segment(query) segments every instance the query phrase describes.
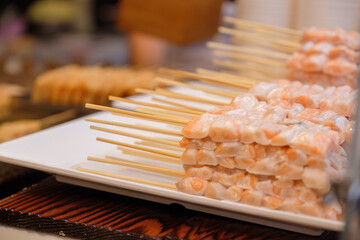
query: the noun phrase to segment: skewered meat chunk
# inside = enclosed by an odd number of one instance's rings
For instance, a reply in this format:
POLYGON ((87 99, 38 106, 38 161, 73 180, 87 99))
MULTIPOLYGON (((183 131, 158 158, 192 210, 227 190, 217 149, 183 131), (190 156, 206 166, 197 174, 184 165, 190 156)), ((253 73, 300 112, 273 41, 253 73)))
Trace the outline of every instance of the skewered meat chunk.
POLYGON ((360 39, 360 35, 353 31, 347 32, 338 28, 332 30, 330 29, 321 29, 311 28, 304 32, 301 43, 302 45, 297 52, 294 53, 287 62, 287 67, 291 70, 290 79, 303 82, 309 84, 316 84, 324 87, 333 86, 340 86, 347 85, 353 88, 356 87, 358 68, 360 61, 359 55, 360 39))
POLYGON ((204 194, 207 197, 217 199, 223 199, 225 198, 226 186, 225 188, 222 184, 215 182, 210 182, 206 187, 204 194))
POLYGON ((307 108, 311 108, 323 110, 330 110, 343 116, 351 118, 353 115, 356 99, 357 90, 352 90, 349 86, 333 87, 322 88, 322 86, 301 84, 300 82, 293 82, 282 80, 281 81, 271 82, 262 82, 253 86, 249 92, 254 94, 260 101, 265 101, 268 103, 278 103, 283 100, 287 101, 290 106, 297 103, 307 108), (291 95, 287 93, 291 91, 291 95))
POLYGON ((304 32, 301 41, 303 43, 310 41, 315 42, 328 42, 335 45, 344 45, 354 50, 359 50, 360 48, 360 36, 357 32, 353 31, 346 32, 346 31, 340 28, 330 29, 324 29, 310 28, 304 32))
POLYGON ((176 187, 181 191, 191 194, 198 195, 203 195, 207 185, 208 185, 208 182, 207 181, 197 177, 187 177, 176 183, 176 187))

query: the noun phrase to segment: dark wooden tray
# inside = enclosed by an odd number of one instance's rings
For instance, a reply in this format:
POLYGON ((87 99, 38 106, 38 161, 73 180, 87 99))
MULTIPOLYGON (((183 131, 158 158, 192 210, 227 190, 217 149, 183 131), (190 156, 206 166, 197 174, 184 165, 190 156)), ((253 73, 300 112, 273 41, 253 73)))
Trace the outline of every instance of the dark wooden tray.
POLYGON ((193 239, 199 240, 204 239, 208 240, 217 239, 277 239, 281 240, 296 239, 302 240, 319 239, 325 239, 329 240, 336 239, 338 234, 333 232, 324 232, 320 237, 313 237, 271 228, 185 209, 178 205, 165 205, 118 195, 57 182, 52 176, 44 180, 0 201, 0 223, 13 226, 70 237, 84 239, 193 239))

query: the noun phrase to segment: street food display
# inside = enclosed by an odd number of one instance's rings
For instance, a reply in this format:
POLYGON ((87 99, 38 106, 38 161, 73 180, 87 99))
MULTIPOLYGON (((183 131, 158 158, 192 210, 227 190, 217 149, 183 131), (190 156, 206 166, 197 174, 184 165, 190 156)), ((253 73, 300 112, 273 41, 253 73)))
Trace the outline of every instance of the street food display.
MULTIPOLYGON (((216 199, 248 204, 339 221, 344 217, 344 206, 340 199, 325 200, 333 197, 332 184, 343 182, 348 166, 348 148, 353 130, 353 121, 357 92, 355 84, 358 70, 360 38, 357 32, 346 32, 340 29, 329 30, 323 29, 310 29, 303 32, 298 50, 284 62, 292 72, 289 79, 284 78, 268 81, 247 78, 232 72, 228 73, 202 70, 197 73, 163 69, 159 71, 167 74, 168 79, 161 77, 156 80, 167 85, 183 87, 200 91, 230 100, 228 105, 220 101, 159 88, 155 91, 137 90, 138 93, 145 93, 213 105, 212 110, 196 108, 192 105, 176 104, 172 101, 162 101, 175 106, 173 110, 168 106, 143 104, 157 109, 153 111, 138 107, 134 113, 121 110, 122 114, 131 117, 139 117, 153 121, 165 121, 169 123, 182 126, 179 158, 184 170, 182 179, 176 183, 177 190, 186 193, 216 199), (197 79, 213 86, 230 86, 232 91, 217 88, 195 86, 182 82, 176 82, 177 77, 197 79), (313 74, 315 80, 294 78, 300 74, 313 74), (319 74, 336 79, 336 83, 323 81, 319 74)), ((86 107, 118 113, 115 108, 104 108, 90 104, 86 107)), ((93 127, 92 129, 124 135, 124 133, 93 127)), ((116 125, 108 122, 88 119, 94 122, 116 125)), ((106 143, 121 144, 102 139, 106 143)), ((112 98, 124 102, 130 101, 112 98)), ((136 145, 127 147, 136 149, 136 145)), ((148 143, 148 147, 156 146, 148 143)), ((130 102, 134 104, 142 104, 137 102, 130 102)), ((144 127, 140 129, 150 131, 144 127)), ((172 143, 167 146, 168 151, 172 143)))
MULTIPOLYGON (((356 103, 358 91, 356 82, 359 62, 360 38, 359 33, 337 29, 309 29, 303 32, 265 27, 235 20, 238 28, 230 29, 222 28, 222 32, 233 35, 235 43, 250 43, 261 46, 245 48, 240 45, 214 44, 210 46, 230 52, 218 51, 214 54, 239 61, 215 60, 215 65, 238 71, 221 71, 198 69, 196 73, 165 69, 159 69, 158 73, 148 69, 102 67, 98 66, 86 67, 71 65, 45 72, 36 79, 32 97, 33 102, 67 106, 84 106, 89 109, 111 112, 105 120, 89 117, 84 120, 101 126, 90 125, 90 129, 106 133, 106 137, 96 137, 98 141, 114 145, 122 152, 120 157, 107 155, 103 157, 89 156, 90 163, 84 162, 73 164, 70 171, 85 174, 95 174, 99 177, 114 178, 142 185, 162 188, 192 199, 208 200, 240 206, 253 207, 268 211, 282 211, 291 216, 298 215, 339 224, 344 218, 344 201, 334 193, 333 186, 344 182, 349 166, 349 146, 352 138, 356 103), (161 182, 164 178, 141 177, 139 172, 135 177, 121 168, 111 168, 113 164, 148 172, 153 176, 164 175, 172 179, 166 182, 161 182), (134 93, 146 94, 143 102, 123 97, 134 93), (120 158, 127 155, 148 160, 144 163, 120 158), (111 108, 108 101, 117 101, 122 103, 111 108), (148 164, 152 161, 166 162, 161 166, 148 164), (140 141, 127 142, 129 137, 140 141), (126 137, 110 139, 112 135, 126 137), (176 165, 177 170, 165 164, 176 165), (246 31, 255 28, 253 34, 246 31), (245 75, 250 71, 257 75, 245 75), (162 84, 171 88, 157 87, 162 84), (118 122, 114 117, 122 116, 118 122), (164 124, 160 128, 157 123, 164 124)), ((153 188, 145 193, 158 195, 153 188)), ((170 198, 165 191, 160 197, 170 198)))

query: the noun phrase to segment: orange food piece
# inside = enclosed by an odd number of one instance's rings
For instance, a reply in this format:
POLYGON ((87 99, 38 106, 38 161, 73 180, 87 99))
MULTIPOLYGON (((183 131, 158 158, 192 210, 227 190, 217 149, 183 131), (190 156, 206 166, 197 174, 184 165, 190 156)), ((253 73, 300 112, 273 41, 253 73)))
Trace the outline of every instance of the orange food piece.
POLYGON ((304 120, 312 121, 311 120, 311 119, 317 117, 321 115, 323 111, 319 109, 311 108, 307 108, 303 110, 299 115, 297 119, 304 120))
POLYGON ((350 74, 357 71, 357 67, 356 63, 350 62, 349 60, 341 58, 336 58, 326 63, 326 64, 324 67, 324 72, 327 74, 338 76, 341 76, 350 74))
POLYGON ((290 179, 301 179, 302 173, 303 175, 304 168, 300 166, 292 165, 285 162, 279 165, 277 173, 279 176, 286 177, 290 179))
POLYGON ((240 202, 256 206, 261 206, 263 197, 263 194, 261 192, 257 191, 250 190, 246 190, 241 193, 241 198, 240 202))
POLYGON ((287 67, 291 69, 299 70, 303 70, 302 69, 303 62, 306 57, 306 55, 305 54, 296 52, 297 53, 294 53, 288 61, 287 63, 287 67))
POLYGON ((301 151, 297 149, 290 148, 288 149, 287 149, 285 153, 290 164, 299 166, 303 166, 307 164, 307 158, 306 154, 301 151))
POLYGON ((239 187, 235 186, 230 186, 225 192, 224 196, 226 200, 233 201, 237 202, 240 201, 242 192, 243 192, 243 189, 239 187))
POLYGON ((224 186, 219 183, 215 182, 211 182, 206 186, 204 194, 207 197, 215 199, 224 199, 224 197, 226 189, 224 186))
POLYGON ((251 165, 255 163, 255 160, 250 158, 236 157, 235 156, 236 167, 240 169, 245 169, 249 167, 251 165))
POLYGON ((328 132, 320 132, 312 134, 308 133, 304 133, 298 136, 296 140, 291 143, 294 148, 298 148, 304 151, 309 154, 320 156, 324 157, 332 148, 336 147, 336 143, 334 140, 335 135, 333 136, 328 132))
POLYGON ((281 207, 282 203, 283 203, 283 199, 273 196, 266 196, 264 199, 263 206, 269 208, 273 209, 277 209, 277 208, 281 207))
POLYGON ((306 94, 301 94, 303 95, 299 95, 292 99, 296 103, 298 103, 305 107, 310 107, 314 106, 314 102, 311 97, 310 95, 306 94))
POLYGON ((199 191, 203 189, 204 187, 204 182, 199 178, 193 178, 190 182, 192 189, 196 190, 194 191, 199 191))
POLYGON ((202 165, 214 165, 214 166, 218 164, 218 161, 213 151, 210 151, 201 149, 197 151, 196 156, 196 160, 197 164, 202 165))
POLYGON ((256 175, 252 174, 249 174, 250 178, 250 186, 254 189, 256 189, 256 185, 258 181, 258 177, 257 179, 256 175))
POLYGON ((307 202, 302 205, 301 205, 299 209, 301 213, 312 216, 318 217, 322 217, 324 216, 324 212, 320 204, 312 202, 307 202))
POLYGON ((273 189, 274 194, 279 195, 280 193, 280 188, 276 186, 275 185, 274 183, 273 187, 272 191, 273 189))
POLYGON ((200 121, 201 117, 201 115, 194 117, 191 121, 190 120, 182 130, 183 135, 187 137, 192 137, 192 130, 195 125, 200 121))
POLYGON ((263 130, 266 137, 270 139, 271 139, 276 136, 276 135, 280 133, 281 130, 280 129, 270 128, 264 128, 263 130))

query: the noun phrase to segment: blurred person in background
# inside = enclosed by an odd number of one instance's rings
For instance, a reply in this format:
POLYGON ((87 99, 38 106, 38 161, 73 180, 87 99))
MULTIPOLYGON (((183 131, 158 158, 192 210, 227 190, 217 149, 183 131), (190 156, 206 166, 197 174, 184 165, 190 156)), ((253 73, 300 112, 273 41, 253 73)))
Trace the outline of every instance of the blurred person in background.
POLYGON ((180 46, 184 46, 199 42, 211 37, 217 32, 222 4, 224 0, 174 0, 170 1, 166 0, 154 0, 150 1, 136 0, 121 0, 119 3, 117 25, 118 29, 125 32, 128 37, 131 64, 141 66, 159 66, 163 64, 166 58, 169 44, 175 44, 180 46))

